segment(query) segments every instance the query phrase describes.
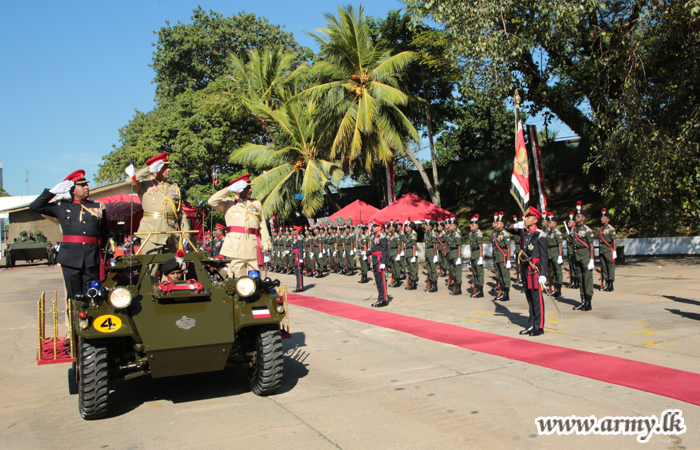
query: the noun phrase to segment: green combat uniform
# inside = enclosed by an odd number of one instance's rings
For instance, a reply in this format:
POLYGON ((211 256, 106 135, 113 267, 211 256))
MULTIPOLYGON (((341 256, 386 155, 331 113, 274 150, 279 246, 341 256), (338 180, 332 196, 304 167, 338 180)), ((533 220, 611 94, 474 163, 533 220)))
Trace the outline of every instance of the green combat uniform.
POLYGON ((407 252, 406 235, 403 231, 399 231, 398 233, 401 244, 401 248, 400 255, 401 257, 399 262, 401 274, 401 279, 405 278, 408 269, 407 252))
POLYGON ((563 235, 557 228, 548 228, 546 232, 548 239, 548 259, 550 279, 554 286, 555 290, 552 295, 555 297, 561 296, 561 287, 563 283, 563 279, 562 266, 558 263, 559 253, 559 247, 563 242, 563 235))
POLYGON ((599 246, 599 257, 601 265, 601 270, 602 276, 605 281, 605 287, 600 289, 604 291, 613 291, 613 283, 615 279, 615 266, 613 257, 616 252, 615 247, 616 231, 609 223, 600 227, 598 232, 599 246))
POLYGON ((426 292, 437 292, 437 283, 438 277, 437 264, 435 261, 438 251, 435 250, 436 246, 440 248, 435 231, 431 230, 430 232, 426 231, 424 235, 425 249, 425 260, 427 271, 427 285, 426 292))
POLYGON ((463 276, 462 275, 462 259, 461 261, 462 241, 461 233, 458 228, 449 234, 447 247, 448 246, 449 251, 448 256, 452 277, 454 281, 454 287, 450 293, 450 295, 461 295, 462 293, 461 288, 463 276))
POLYGON ((492 248, 494 268, 498 282, 502 290, 501 294, 495 299, 501 301, 509 301, 509 291, 511 287, 511 282, 510 271, 506 267, 506 263, 509 262, 509 251, 511 240, 510 234, 504 230, 500 230, 492 232, 492 248))
POLYGON ((367 276, 369 268, 369 252, 371 244, 371 238, 363 229, 363 233, 359 236, 358 241, 358 245, 356 253, 360 262, 361 280, 357 283, 367 283, 369 280, 367 276))
POLYGON ((347 263, 350 275, 354 275, 354 271, 356 270, 356 247, 355 249, 356 235, 352 228, 346 236, 346 241, 347 263))
POLYGON ((580 277, 581 275, 578 267, 575 262, 575 248, 574 227, 570 230, 566 240, 567 244, 567 258, 569 262, 569 266, 570 280, 569 288, 574 289, 580 288, 580 277))
POLYGON ((406 232, 403 237, 405 257, 403 258, 406 262, 409 282, 405 290, 414 290, 417 288, 418 278, 418 266, 417 235, 416 231, 412 230, 410 232, 406 232))
POLYGON ((483 296, 484 274, 483 265, 479 265, 478 263, 481 257, 479 244, 483 244, 483 234, 478 228, 476 231, 470 232, 470 260, 474 278, 474 291, 471 296, 474 297, 483 296))
POLYGON ((576 309, 589 310, 593 294, 593 271, 588 269, 589 263, 591 260, 590 253, 594 240, 594 233, 587 225, 582 224, 574 226, 574 257, 576 265, 581 274, 581 285, 580 290, 582 301, 582 305, 577 306, 576 309))
POLYGON ((438 267, 442 274, 438 276, 446 276, 447 272, 447 264, 446 260, 448 251, 445 241, 445 236, 446 232, 443 228, 443 230, 436 230, 435 232, 436 238, 438 242, 438 267))

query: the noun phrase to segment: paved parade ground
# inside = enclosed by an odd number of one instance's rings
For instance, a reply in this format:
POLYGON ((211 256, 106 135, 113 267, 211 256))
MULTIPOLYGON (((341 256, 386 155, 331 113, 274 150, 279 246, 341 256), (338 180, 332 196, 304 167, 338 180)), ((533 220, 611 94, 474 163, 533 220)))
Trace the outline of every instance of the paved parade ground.
MULTIPOLYGON (((700 258, 632 259, 618 267, 614 293, 596 291, 591 312, 573 311, 579 292, 565 288, 559 301, 560 316, 547 298, 545 335, 536 337, 520 336, 528 315, 524 294, 513 288, 510 302, 497 303, 488 292, 485 298, 448 295, 441 277, 438 294, 423 293, 423 274, 419 290, 389 289, 390 305, 379 310, 369 308, 378 295, 373 283, 357 284, 359 276, 330 275, 319 279, 307 278, 304 296, 290 296, 291 339, 285 340, 285 374, 279 394, 260 398, 248 391, 244 372, 237 370, 153 380, 144 377, 113 386, 109 417, 90 423, 79 418, 77 396, 69 393, 68 364, 37 366, 36 303, 42 291, 62 293, 61 268, 35 264, 0 270, 0 399, 0 449, 229 449, 434 449, 451 448, 583 449, 600 448, 691 449, 700 447, 700 381, 700 258), (604 423, 625 423, 623 418, 660 417, 665 410, 678 410, 659 429, 673 422, 671 435, 653 434, 646 443, 638 443, 636 435, 538 435, 535 419, 548 416, 612 418, 604 423), (677 434, 682 416, 686 432, 677 434)), ((294 276, 270 274, 290 287, 294 285, 294 276)))

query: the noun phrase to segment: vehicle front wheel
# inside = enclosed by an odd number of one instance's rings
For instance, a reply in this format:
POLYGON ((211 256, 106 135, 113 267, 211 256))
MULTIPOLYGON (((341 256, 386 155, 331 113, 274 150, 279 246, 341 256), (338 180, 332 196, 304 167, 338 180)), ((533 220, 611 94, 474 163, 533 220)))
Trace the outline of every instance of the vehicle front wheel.
POLYGON ((258 333, 256 339, 256 359, 253 365, 248 371, 248 376, 250 383, 250 388, 256 395, 263 396, 274 394, 280 387, 283 375, 284 361, 282 340, 280 330, 271 330, 258 333))
POLYGON ((107 414, 109 389, 108 384, 109 375, 108 362, 108 353, 106 347, 103 342, 80 339, 80 351, 78 368, 79 372, 78 389, 79 387, 79 410, 82 418, 86 420, 91 420, 103 418, 107 414))

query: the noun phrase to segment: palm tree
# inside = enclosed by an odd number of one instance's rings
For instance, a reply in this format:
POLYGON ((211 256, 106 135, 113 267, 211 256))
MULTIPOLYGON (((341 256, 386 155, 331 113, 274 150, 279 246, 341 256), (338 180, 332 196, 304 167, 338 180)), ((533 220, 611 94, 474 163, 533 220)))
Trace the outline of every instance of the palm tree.
POLYGON ((413 52, 403 52, 392 55, 371 40, 368 26, 361 7, 356 11, 352 6, 338 7, 338 17, 325 13, 326 26, 317 30, 318 34, 308 33, 320 43, 322 60, 312 67, 310 75, 317 76, 321 83, 305 90, 302 95, 319 101, 319 124, 330 143, 330 158, 338 157, 343 165, 362 164, 369 173, 377 161, 387 167, 391 162, 394 151, 408 149, 408 141, 420 142, 418 133, 400 108, 408 103, 408 96, 400 88, 400 72, 413 60, 413 52))
POLYGON ((261 199, 264 211, 268 217, 274 214, 283 219, 290 217, 300 202, 304 215, 311 218, 323 205, 324 191, 330 194, 328 187, 337 186, 344 175, 339 163, 319 158, 318 136, 313 118, 316 110, 314 102, 305 102, 297 99, 292 100, 275 110, 262 103, 252 106, 252 111, 255 116, 264 120, 274 139, 272 145, 249 143, 234 152, 229 160, 233 163, 253 166, 260 170, 267 170, 262 174, 253 180, 253 189, 257 197, 261 199))

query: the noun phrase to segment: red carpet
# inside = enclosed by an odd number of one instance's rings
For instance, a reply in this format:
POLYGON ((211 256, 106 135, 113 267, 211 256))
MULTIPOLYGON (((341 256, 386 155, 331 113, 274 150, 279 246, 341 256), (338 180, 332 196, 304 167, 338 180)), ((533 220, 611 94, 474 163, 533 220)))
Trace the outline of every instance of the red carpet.
POLYGON ((652 393, 694 404, 700 406, 700 374, 629 360, 622 358, 561 347, 469 329, 439 322, 405 316, 385 311, 295 294, 288 294, 289 303, 335 316, 346 318, 414 335, 419 337, 505 358, 524 362, 555 370, 652 393))

